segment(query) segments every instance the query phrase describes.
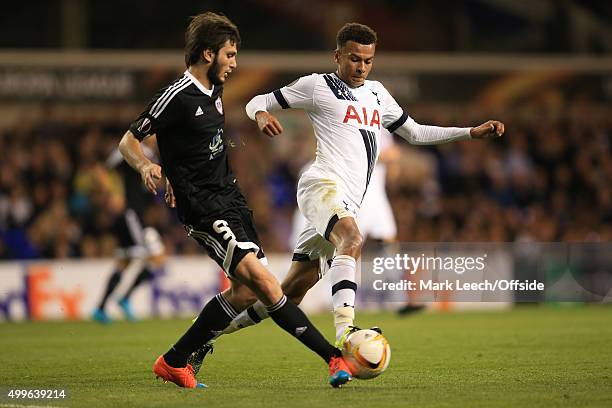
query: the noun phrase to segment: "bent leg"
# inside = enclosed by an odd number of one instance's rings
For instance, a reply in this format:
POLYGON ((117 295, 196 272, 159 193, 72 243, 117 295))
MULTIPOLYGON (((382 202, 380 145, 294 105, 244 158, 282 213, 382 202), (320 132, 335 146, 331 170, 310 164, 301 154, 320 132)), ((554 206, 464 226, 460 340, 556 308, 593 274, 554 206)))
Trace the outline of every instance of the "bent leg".
POLYGON ((236 268, 235 275, 237 279, 246 285, 257 294, 260 301, 266 305, 266 310, 274 322, 328 362, 334 357, 340 356, 340 352, 330 344, 297 306, 283 294, 280 286, 272 274, 258 262, 254 254, 247 254, 236 268))
MULTIPOLYGON (((281 288, 284 294, 295 304, 299 304, 309 289, 316 284, 319 278, 319 260, 313 261, 293 261, 287 275, 281 284, 281 288)), ((223 334, 229 334, 239 330, 256 324, 269 317, 265 305, 261 302, 255 302, 240 313, 223 332, 223 334)), ((256 299, 253 294, 253 299, 256 299)))
POLYGON ((338 220, 333 227, 329 236, 329 240, 333 243, 336 248, 337 254, 334 258, 329 270, 332 286, 332 298, 334 314, 334 322, 336 329, 336 337, 337 341, 341 339, 348 327, 354 325, 355 312, 354 311, 357 286, 356 279, 356 261, 361 255, 361 251, 363 239, 354 218, 350 217, 346 217, 338 220))

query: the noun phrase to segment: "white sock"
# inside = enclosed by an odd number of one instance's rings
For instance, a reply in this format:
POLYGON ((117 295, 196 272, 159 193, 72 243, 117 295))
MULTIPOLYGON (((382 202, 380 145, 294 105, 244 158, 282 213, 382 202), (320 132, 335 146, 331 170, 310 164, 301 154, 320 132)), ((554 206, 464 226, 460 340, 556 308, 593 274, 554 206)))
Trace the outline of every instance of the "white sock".
POLYGON ((239 330, 246 327, 252 326, 269 317, 268 313, 264 304, 258 301, 248 308, 239 313, 237 317, 233 319, 229 326, 225 330, 224 328, 223 334, 229 334, 239 330))
POLYGON ((357 286, 356 281, 356 260, 352 257, 348 255, 337 255, 333 260, 329 271, 332 287, 332 296, 334 315, 334 322, 336 329, 336 339, 338 340, 349 326, 352 326, 354 321, 354 311, 356 290, 357 286))

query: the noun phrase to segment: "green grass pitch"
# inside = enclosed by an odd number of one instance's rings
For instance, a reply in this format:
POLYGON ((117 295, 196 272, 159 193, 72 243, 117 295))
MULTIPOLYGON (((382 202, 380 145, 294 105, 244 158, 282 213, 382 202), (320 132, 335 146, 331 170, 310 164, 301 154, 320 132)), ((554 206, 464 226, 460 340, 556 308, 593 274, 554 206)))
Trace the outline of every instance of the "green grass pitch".
MULTIPOLYGON (((167 348, 190 323, 186 320, 147 321, 136 323, 118 322, 106 327, 89 322, 0 324, 0 389, 64 388, 70 397, 63 401, 13 401, 0 396, 0 407, 17 405, 69 407, 347 407, 368 405, 375 407, 489 407, 493 406, 522 407, 612 407, 612 308, 603 306, 522 307, 502 312, 429 313, 401 319, 391 314, 358 314, 361 327, 380 325, 393 347, 389 370, 377 379, 365 381, 355 380, 341 389, 333 389, 326 383, 327 373, 325 364, 269 321, 219 340, 213 355, 207 357, 201 375, 210 388, 203 390, 187 390, 155 380, 150 368, 154 359, 167 348)), ((331 315, 314 316, 313 321, 331 338, 333 329, 331 315)))

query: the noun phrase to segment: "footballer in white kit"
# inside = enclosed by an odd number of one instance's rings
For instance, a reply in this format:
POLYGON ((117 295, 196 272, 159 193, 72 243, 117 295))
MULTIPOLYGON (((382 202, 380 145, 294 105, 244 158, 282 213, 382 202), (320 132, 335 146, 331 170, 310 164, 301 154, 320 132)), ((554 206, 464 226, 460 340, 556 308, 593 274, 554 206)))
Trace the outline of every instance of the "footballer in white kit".
MULTIPOLYGON (((386 192, 386 163, 379 160, 376 164, 370 178, 369 185, 357 215, 357 224, 364 238, 370 238, 386 242, 394 242, 397 233, 397 229, 391 205, 386 192)), ((325 239, 320 239, 321 235, 317 233, 315 229, 304 217, 298 208, 294 215, 290 244, 297 248, 295 257, 300 257, 300 254, 309 254, 308 249, 318 249, 323 260, 332 259, 335 248, 325 239), (298 241, 301 245, 297 246, 298 241)), ((383 127, 381 131, 379 147, 379 155, 395 156, 399 154, 391 133, 383 127)), ((309 162, 301 171, 300 176, 309 169, 313 162, 309 162)), ((321 262, 321 276, 325 273, 326 263, 321 262)), ((312 258, 317 259, 317 255, 312 258)))
MULTIPOLYGON (((500 137, 505 130, 502 122, 490 121, 473 128, 439 127, 418 124, 403 110, 380 82, 367 80, 373 61, 377 38, 372 28, 356 23, 347 23, 338 32, 334 57, 337 67, 336 72, 311 74, 300 78, 288 85, 269 93, 255 96, 246 106, 247 115, 256 122, 261 132, 272 137, 283 133, 282 125, 270 112, 291 108, 304 110, 312 123, 317 143, 315 162, 301 175, 297 195, 298 207, 308 222, 298 240, 289 272, 281 286, 287 297, 299 304, 307 291, 318 281, 321 263, 330 260, 328 273, 332 284, 332 298, 337 345, 341 344, 353 328, 356 282, 356 260, 360 257, 363 238, 355 220, 369 185, 381 146, 381 132, 385 129, 402 137, 412 144, 430 145, 473 138, 500 137)), ((259 322, 267 316, 265 308, 259 301, 238 315, 222 333, 227 334, 259 322)))
MULTIPOLYGON (((335 247, 329 240, 331 231, 339 220, 348 217, 356 218, 371 179, 372 173, 377 160, 383 128, 402 136, 413 144, 433 144, 470 139, 470 128, 438 127, 418 124, 403 110, 380 82, 364 80, 362 86, 352 87, 341 79, 337 73, 305 75, 293 83, 268 94, 256 96, 247 105, 247 115, 254 120, 257 112, 271 112, 283 109, 295 108, 305 110, 312 123, 317 142, 315 162, 302 175, 298 183, 297 203, 308 224, 299 237, 294 253, 294 261, 319 259, 324 262, 333 256, 335 247)), ((355 278, 355 268, 352 264, 338 279, 331 278, 345 290, 356 289, 355 278), (353 283, 348 285, 342 281, 353 283)), ((337 306, 354 308, 354 292, 350 299, 342 302, 337 306)), ((352 316, 347 317, 343 329, 336 332, 338 336, 352 321, 352 316)))

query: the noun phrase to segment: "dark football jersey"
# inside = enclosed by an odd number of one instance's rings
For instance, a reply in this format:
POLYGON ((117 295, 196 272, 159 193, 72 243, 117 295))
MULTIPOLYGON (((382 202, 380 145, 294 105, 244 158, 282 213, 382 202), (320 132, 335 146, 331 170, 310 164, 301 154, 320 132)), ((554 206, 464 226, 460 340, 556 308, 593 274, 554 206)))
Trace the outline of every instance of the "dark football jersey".
POLYGON ((139 140, 156 133, 162 167, 174 190, 179 218, 185 224, 196 223, 203 218, 229 208, 238 207, 246 207, 246 201, 236 184, 236 180, 228 162, 227 150, 229 145, 224 132, 224 114, 222 100, 223 87, 215 85, 212 90, 208 90, 194 77, 187 70, 184 75, 157 93, 148 106, 130 126, 130 130, 139 140))

